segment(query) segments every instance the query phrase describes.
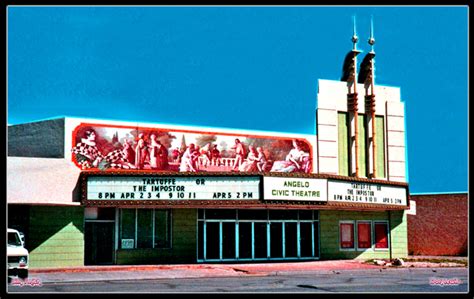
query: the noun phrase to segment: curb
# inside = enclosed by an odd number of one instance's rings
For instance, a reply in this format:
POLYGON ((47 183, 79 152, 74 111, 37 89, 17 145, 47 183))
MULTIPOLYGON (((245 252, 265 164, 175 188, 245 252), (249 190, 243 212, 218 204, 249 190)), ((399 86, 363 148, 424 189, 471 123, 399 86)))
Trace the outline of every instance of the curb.
POLYGON ((213 264, 159 265, 124 265, 102 266, 83 266, 75 267, 53 268, 42 268, 30 269, 28 273, 76 273, 122 271, 139 271, 180 270, 189 271, 212 270, 231 271, 249 274, 263 272, 272 272, 301 271, 334 270, 365 269, 378 268, 379 266, 350 261, 341 261, 341 265, 337 264, 339 262, 334 262, 335 264, 327 264, 307 266, 302 266, 302 264, 274 264, 270 263, 266 264, 213 264))
MULTIPOLYGON (((108 275, 108 271, 101 271, 97 270, 88 272, 76 270, 75 274, 73 269, 62 269, 65 270, 71 270, 62 272, 42 269, 46 272, 32 272, 29 279, 39 279, 44 284, 90 283, 100 281, 134 281, 138 280, 142 281, 183 279, 202 279, 267 277, 286 276, 315 273, 329 275, 336 275, 344 273, 353 273, 357 274, 360 271, 369 271, 373 273, 386 272, 398 272, 401 274, 407 271, 417 271, 431 269, 434 273, 444 268, 433 268, 419 267, 415 268, 405 267, 384 267, 377 266, 368 268, 358 268, 326 267, 307 269, 294 269, 289 268, 283 269, 269 269, 266 271, 263 269, 252 269, 246 270, 230 268, 212 268, 208 267, 199 269, 167 269, 171 271, 155 273, 151 271, 146 271, 146 273, 132 272, 122 274, 121 272, 135 267, 127 267, 108 275), (68 276, 67 272, 74 274, 68 276)), ((144 270, 156 269, 157 267, 138 268, 144 270)), ((111 266, 107 268, 113 269, 111 266)))
POLYGON ((53 268, 38 268, 29 270, 30 273, 43 273, 66 272, 95 272, 118 271, 144 271, 167 270, 202 270, 219 269, 223 269, 230 268, 223 265, 197 265, 191 264, 185 265, 181 264, 179 265, 124 265, 102 266, 81 266, 75 267, 53 268))
MULTIPOLYGON (((345 270, 379 269, 384 268, 433 268, 429 266, 406 266, 388 267, 385 265, 377 265, 363 262, 345 261, 335 262, 327 264, 313 265, 293 264, 228 264, 230 265, 212 264, 160 265, 124 265, 102 266, 86 266, 58 268, 44 268, 30 269, 29 273, 33 274, 46 273, 90 273, 97 272, 142 271, 200 271, 204 270, 231 271, 248 275, 264 273, 283 272, 318 271, 345 270)), ((450 266, 450 268, 455 267, 465 268, 467 266, 450 266)))

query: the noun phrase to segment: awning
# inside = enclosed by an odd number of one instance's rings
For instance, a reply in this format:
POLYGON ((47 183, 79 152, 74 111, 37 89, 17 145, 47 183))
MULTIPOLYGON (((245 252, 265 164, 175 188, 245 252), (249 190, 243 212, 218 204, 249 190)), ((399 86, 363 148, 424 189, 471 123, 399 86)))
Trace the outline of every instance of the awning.
POLYGON ((71 205, 78 206, 80 204, 78 189, 80 170, 69 161, 65 159, 49 158, 9 157, 7 157, 7 204, 53 205, 71 205))

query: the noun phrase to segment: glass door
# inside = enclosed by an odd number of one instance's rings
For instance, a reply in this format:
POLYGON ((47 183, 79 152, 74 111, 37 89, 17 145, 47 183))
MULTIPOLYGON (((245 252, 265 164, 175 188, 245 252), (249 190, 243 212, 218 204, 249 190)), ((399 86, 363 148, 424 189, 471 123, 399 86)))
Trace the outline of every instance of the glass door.
POLYGON ((207 213, 210 219, 206 219, 206 210, 200 210, 198 216, 198 245, 197 252, 198 262, 211 261, 209 262, 222 261, 283 260, 317 259, 319 255, 319 223, 318 218, 313 216, 313 211, 305 211, 301 214, 296 211, 290 211, 293 214, 281 212, 274 213, 274 219, 269 219, 267 211, 261 211, 267 213, 267 217, 262 217, 261 213, 252 212, 253 220, 248 211, 233 213, 227 210, 221 216, 219 212, 213 209, 212 213, 207 213))

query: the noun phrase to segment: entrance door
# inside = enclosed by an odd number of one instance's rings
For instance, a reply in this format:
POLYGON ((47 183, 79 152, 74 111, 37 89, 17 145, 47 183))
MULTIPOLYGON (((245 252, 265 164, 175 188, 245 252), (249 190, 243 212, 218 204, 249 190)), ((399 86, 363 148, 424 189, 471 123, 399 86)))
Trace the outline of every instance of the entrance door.
POLYGON ((85 265, 99 265, 114 264, 114 229, 115 223, 112 221, 85 221, 85 265))
POLYGON ((267 210, 235 210, 198 210, 198 245, 197 262, 244 261, 285 260, 306 260, 319 259, 319 221, 317 212, 309 211, 290 211, 291 213, 280 212, 269 214, 267 210))

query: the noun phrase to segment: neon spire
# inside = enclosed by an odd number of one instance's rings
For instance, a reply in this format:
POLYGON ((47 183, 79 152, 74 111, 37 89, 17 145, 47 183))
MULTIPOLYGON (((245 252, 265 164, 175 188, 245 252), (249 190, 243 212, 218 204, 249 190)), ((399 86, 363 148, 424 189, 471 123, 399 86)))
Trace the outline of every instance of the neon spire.
POLYGON ((373 31, 374 33, 373 24, 373 18, 371 15, 371 20, 370 35, 370 39, 369 37, 368 42, 371 47, 371 53, 375 53, 374 50, 375 39, 374 36, 373 31))
POLYGON ((358 37, 356 33, 356 18, 357 17, 353 16, 353 34, 352 38, 353 46, 353 50, 356 50, 356 45, 358 41, 358 37))

